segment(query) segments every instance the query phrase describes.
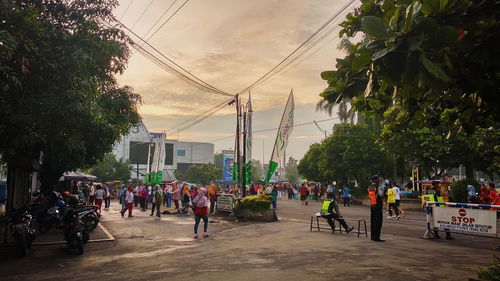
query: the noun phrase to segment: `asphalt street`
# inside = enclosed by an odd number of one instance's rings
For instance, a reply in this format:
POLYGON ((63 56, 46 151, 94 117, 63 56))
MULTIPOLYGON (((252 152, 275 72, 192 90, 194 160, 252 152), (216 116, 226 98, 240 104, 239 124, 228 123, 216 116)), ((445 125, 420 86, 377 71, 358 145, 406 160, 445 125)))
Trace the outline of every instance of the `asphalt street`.
MULTIPOLYGON (((313 202, 308 206, 301 206, 299 201, 283 199, 278 202, 278 212, 279 222, 268 223, 230 222, 214 216, 209 226, 210 237, 193 239, 193 217, 189 215, 164 215, 160 221, 155 221, 149 212, 134 211, 135 218, 122 218, 118 212, 118 203, 113 202, 111 210, 103 214, 102 224, 116 240, 91 243, 86 246, 83 256, 75 256, 61 245, 37 246, 28 258, 21 259, 12 257, 7 249, 0 250, 0 269, 2 280, 53 280, 64 278, 75 280, 186 280, 386 280, 466 280, 477 277, 477 268, 492 261, 494 249, 500 245, 499 240, 462 236, 458 236, 453 241, 420 239, 425 231, 425 217, 423 212, 410 212, 398 221, 384 219, 382 234, 385 243, 372 242, 369 238, 359 237, 354 233, 333 235, 330 231, 310 232, 310 217, 321 208, 321 203, 313 202)), ((342 216, 349 218, 365 218, 369 229, 369 208, 360 206, 341 207, 342 216)))

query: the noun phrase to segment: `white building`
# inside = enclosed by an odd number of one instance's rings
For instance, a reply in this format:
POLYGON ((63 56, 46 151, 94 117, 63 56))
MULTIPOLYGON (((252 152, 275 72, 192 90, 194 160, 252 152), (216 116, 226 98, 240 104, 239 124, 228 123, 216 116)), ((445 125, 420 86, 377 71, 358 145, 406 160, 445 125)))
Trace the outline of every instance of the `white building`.
MULTIPOLYGON (((163 180, 175 180, 174 171, 186 172, 189 167, 193 165, 207 163, 213 163, 214 159, 214 146, 212 143, 190 142, 185 142, 166 139, 165 144, 165 150, 166 154, 163 175, 163 180)), ((117 159, 127 160, 130 161, 132 169, 132 178, 137 178, 144 179, 147 169, 148 151, 152 155, 154 150, 148 148, 154 138, 162 137, 160 133, 150 133, 142 122, 136 127, 132 128, 129 134, 121 137, 120 141, 113 146, 113 153, 117 159)))

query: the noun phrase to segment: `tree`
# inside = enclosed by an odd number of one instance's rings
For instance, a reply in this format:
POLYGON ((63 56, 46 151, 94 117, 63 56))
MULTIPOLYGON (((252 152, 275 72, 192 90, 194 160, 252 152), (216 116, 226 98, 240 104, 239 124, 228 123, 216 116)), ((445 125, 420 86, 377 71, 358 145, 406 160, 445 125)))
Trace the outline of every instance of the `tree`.
POLYGON ((368 126, 359 124, 340 123, 334 126, 332 135, 323 141, 321 148, 320 160, 318 164, 320 172, 329 182, 336 181, 340 184, 348 184, 352 179, 365 184, 372 174, 380 174, 387 175, 389 170, 390 164, 387 157, 375 142, 376 136, 372 134, 368 126))
POLYGON ((223 169, 223 160, 224 154, 222 153, 216 153, 214 156, 214 165, 216 168, 223 169))
POLYGON ((130 162, 126 161, 117 160, 112 153, 105 155, 103 159, 98 162, 98 163, 88 170, 88 173, 97 176, 100 181, 104 182, 116 180, 122 181, 126 182, 130 180, 131 176, 131 171, 130 162))
POLYGON ((285 172, 286 170, 287 181, 290 183, 297 183, 298 181, 299 176, 298 174, 298 170, 297 165, 298 167, 298 161, 292 157, 290 156, 286 165, 285 172))
POLYGON ((304 156, 300 161, 297 167, 298 173, 305 178, 312 181, 322 181, 323 178, 318 165, 320 158, 322 150, 321 148, 321 144, 315 143, 310 146, 309 149, 304 156))
POLYGON ((137 110, 141 98, 128 87, 119 87, 114 76, 124 71, 130 53, 127 44, 130 40, 125 33, 116 28, 109 27, 104 23, 115 21, 111 11, 119 3, 114 0, 62 1, 8 0, 0 2, 0 77, 0 144, 0 153, 9 166, 9 174, 13 176, 15 168, 12 164, 26 158, 35 160, 43 152, 42 188, 48 191, 64 171, 90 167, 111 150, 114 142, 140 120, 137 110))
POLYGON ((351 99, 353 108, 371 116, 383 117, 382 136, 379 140, 384 148, 396 154, 405 152, 403 140, 412 139, 412 145, 406 145, 415 154, 430 144, 437 150, 426 151, 427 156, 417 157, 416 161, 443 168, 449 165, 465 164, 468 177, 472 176, 472 168, 480 162, 477 147, 464 145, 463 139, 471 139, 477 131, 488 128, 498 132, 500 119, 496 93, 500 92, 497 80, 500 61, 500 54, 495 46, 500 31, 496 15, 498 3, 494 1, 464 0, 424 0, 420 1, 402 0, 383 1, 379 0, 362 0, 360 8, 346 16, 346 20, 340 24, 342 28, 340 35, 360 39, 350 45, 347 56, 337 60, 336 71, 325 71, 321 75, 328 83, 328 87, 320 95, 324 100, 323 104, 335 104, 351 99), (435 136, 437 143, 431 144, 426 136, 435 136), (410 136, 417 136, 418 142, 410 136))
POLYGON ((263 179, 263 167, 260 161, 258 160, 253 159, 252 162, 251 172, 252 182, 255 182, 263 179))
POLYGON ((185 175, 185 180, 192 183, 208 184, 212 181, 216 180, 220 180, 222 176, 222 169, 217 168, 212 164, 202 164, 190 166, 185 175))

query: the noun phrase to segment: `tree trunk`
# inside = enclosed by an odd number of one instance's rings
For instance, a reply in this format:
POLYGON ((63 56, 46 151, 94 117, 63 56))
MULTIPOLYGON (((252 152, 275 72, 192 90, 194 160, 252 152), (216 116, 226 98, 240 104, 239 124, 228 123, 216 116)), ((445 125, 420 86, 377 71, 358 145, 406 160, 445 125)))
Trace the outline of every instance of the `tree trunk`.
POLYGON ((60 178, 64 172, 65 171, 52 170, 48 169, 44 169, 41 174, 40 181, 41 179, 41 192, 46 195, 47 195, 54 190, 55 190, 56 185, 59 181, 60 178))
POLYGON ((20 209, 27 206, 29 204, 31 196, 29 193, 31 182, 31 174, 34 168, 38 168, 33 166, 34 164, 33 159, 20 156, 16 157, 12 157, 9 161, 7 165, 8 170, 7 175, 7 197, 6 210, 8 215, 14 210, 20 209))
POLYGON ((473 166, 470 164, 466 164, 465 167, 466 179, 474 179, 474 173, 473 166))

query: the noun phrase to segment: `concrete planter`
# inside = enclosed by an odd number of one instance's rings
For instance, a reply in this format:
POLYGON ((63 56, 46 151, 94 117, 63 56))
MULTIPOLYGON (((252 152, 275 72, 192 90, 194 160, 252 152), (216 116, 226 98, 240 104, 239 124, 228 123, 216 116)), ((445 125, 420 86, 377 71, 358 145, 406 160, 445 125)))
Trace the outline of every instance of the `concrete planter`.
POLYGON ((247 209, 235 209, 234 212, 235 217, 236 217, 241 220, 246 221, 254 221, 269 222, 273 222, 277 221, 277 216, 275 210, 271 209, 270 209, 263 211, 254 211, 247 209))

